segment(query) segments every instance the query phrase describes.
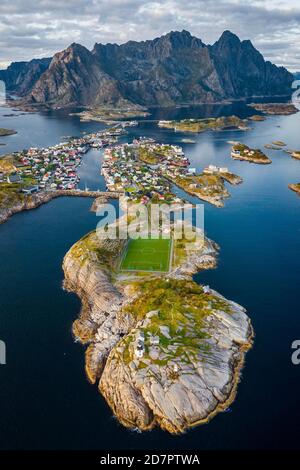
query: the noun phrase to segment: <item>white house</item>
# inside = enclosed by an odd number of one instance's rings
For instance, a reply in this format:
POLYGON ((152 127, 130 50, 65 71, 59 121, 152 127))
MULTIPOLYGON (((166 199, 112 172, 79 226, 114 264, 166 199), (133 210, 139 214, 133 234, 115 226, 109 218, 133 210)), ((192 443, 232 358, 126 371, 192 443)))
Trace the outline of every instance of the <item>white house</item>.
POLYGON ((229 171, 227 167, 220 167, 219 170, 220 173, 228 173, 229 171))
POLYGON ((150 344, 153 345, 159 345, 160 340, 158 335, 151 335, 150 338, 150 344))
POLYGON ((144 347, 140 348, 137 346, 135 349, 135 356, 140 359, 141 358, 143 357, 144 353, 144 347))
POLYGON ((16 174, 9 174, 7 178, 7 182, 12 184, 13 183, 20 183, 21 181, 20 175, 16 174))
POLYGON ((196 168, 192 167, 193 168, 189 168, 188 171, 189 174, 195 174, 196 172, 196 168))

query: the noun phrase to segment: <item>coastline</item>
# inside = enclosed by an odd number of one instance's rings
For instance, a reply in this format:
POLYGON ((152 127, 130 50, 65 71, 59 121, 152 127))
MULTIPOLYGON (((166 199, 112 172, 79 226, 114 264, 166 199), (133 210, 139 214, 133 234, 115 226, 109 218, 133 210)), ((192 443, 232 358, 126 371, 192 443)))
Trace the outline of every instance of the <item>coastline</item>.
POLYGON ((83 197, 96 198, 100 197, 108 200, 111 199, 118 198, 119 194, 116 192, 107 193, 109 192, 90 191, 70 190, 58 190, 54 191, 46 191, 35 194, 28 196, 24 196, 23 200, 19 201, 10 207, 5 209, 6 208, 0 208, 0 224, 4 223, 12 216, 17 213, 38 208, 38 207, 49 202, 53 199, 60 197, 83 197))
POLYGON ((290 189, 295 192, 299 195, 300 195, 300 183, 296 184, 290 184, 288 185, 289 189, 290 189))
POLYGON ((12 129, 0 128, 0 137, 4 137, 13 135, 17 134, 17 131, 12 129))
MULTIPOLYGON (((197 191, 193 191, 193 189, 185 186, 178 181, 164 175, 165 178, 177 187, 182 190, 187 194, 197 198, 203 201, 211 204, 219 208, 223 208, 225 204, 223 200, 231 197, 231 195, 227 189, 224 184, 222 193, 214 195, 206 195, 197 191)), ((236 186, 243 183, 243 179, 239 176, 228 172, 229 173, 224 173, 217 175, 220 177, 220 181, 226 182, 232 185, 232 186, 236 186)))
POLYGON ((235 160, 246 161, 250 163, 260 164, 262 165, 271 164, 272 160, 264 153, 259 149, 252 149, 246 145, 238 142, 232 146, 231 151, 231 158, 235 160))
MULTIPOLYGON (((208 105, 214 106, 215 105, 229 105, 240 102, 245 103, 248 101, 255 99, 263 100, 276 99, 290 100, 291 96, 290 94, 283 94, 277 95, 271 94, 273 95, 255 95, 237 98, 229 98, 221 100, 193 101, 186 102, 161 105, 160 104, 156 104, 149 106, 142 106, 142 108, 155 109, 163 108, 161 109, 183 108, 195 106, 208 105)), ((86 105, 81 105, 75 102, 62 106, 54 103, 48 102, 39 103, 35 102, 26 101, 20 97, 19 99, 13 99, 7 100, 4 107, 11 108, 15 108, 21 111, 28 112, 30 113, 42 110, 71 109, 75 107, 93 111, 97 106, 93 107, 86 105)), ((133 109, 136 109, 137 105, 133 105, 133 109)), ((124 110, 129 107, 124 106, 124 110)))
POLYGON ((267 156, 268 160, 266 160, 257 159, 254 157, 248 157, 239 155, 234 155, 232 154, 231 156, 234 160, 245 161, 252 163, 264 165, 267 165, 272 163, 272 162, 267 156))
POLYGON ((225 207, 224 206, 223 198, 229 198, 230 196, 229 192, 225 189, 224 195, 220 196, 207 196, 200 194, 197 192, 193 191, 190 189, 180 185, 180 184, 174 182, 174 181, 170 180, 173 184, 186 193, 191 196, 196 197, 200 200, 211 204, 216 207, 221 208, 225 207))

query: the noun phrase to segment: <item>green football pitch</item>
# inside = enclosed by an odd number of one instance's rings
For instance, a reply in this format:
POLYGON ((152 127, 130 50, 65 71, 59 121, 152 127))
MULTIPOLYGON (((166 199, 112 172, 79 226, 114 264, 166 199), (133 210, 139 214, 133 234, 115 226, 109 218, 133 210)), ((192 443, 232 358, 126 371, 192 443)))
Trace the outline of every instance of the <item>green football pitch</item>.
POLYGON ((127 271, 155 271, 166 272, 169 270, 171 246, 172 246, 171 239, 138 239, 134 240, 130 240, 126 251, 121 263, 120 269, 127 271))

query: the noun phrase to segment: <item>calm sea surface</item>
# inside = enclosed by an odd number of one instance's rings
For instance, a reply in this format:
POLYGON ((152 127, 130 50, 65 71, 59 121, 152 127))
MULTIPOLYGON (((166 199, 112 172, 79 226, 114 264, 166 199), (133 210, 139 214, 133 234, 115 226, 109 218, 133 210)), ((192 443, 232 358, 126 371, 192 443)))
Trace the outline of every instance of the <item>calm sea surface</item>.
MULTIPOLYGON (((196 275, 197 281, 208 283, 222 294, 246 307, 256 333, 254 347, 247 355, 241 383, 230 413, 219 414, 208 424, 176 437, 158 430, 141 434, 124 429, 113 417, 110 410, 96 389, 87 382, 84 372, 84 349, 73 342, 70 326, 80 310, 80 303, 75 295, 67 293, 62 289, 63 273, 61 268, 63 256, 76 240, 95 227, 98 218, 90 211, 91 200, 84 198, 60 198, 35 210, 15 215, 0 227, 0 338, 7 344, 7 365, 0 367, 0 449, 15 449, 65 448, 72 449, 200 449, 300 448, 299 433, 300 414, 299 407, 300 367, 291 364, 291 342, 300 338, 300 198, 286 187, 289 183, 300 182, 300 161, 294 160, 282 151, 266 151, 274 163, 263 167, 230 159, 228 140, 239 140, 256 148, 275 140, 283 140, 292 148, 300 150, 300 114, 284 117, 269 117, 266 121, 251 124, 252 130, 247 132, 229 131, 188 135, 161 129, 147 120, 131 130, 126 140, 138 135, 152 136, 160 142, 170 142, 182 145, 193 166, 200 169, 210 163, 228 167, 245 179, 243 185, 228 188, 232 195, 222 210, 205 204, 205 226, 207 235, 218 243, 221 247, 218 269, 196 275), (182 144, 181 138, 195 138, 196 144, 182 144)), ((0 108, 0 126, 16 129, 18 134, 0 139, 6 146, 0 147, 0 154, 33 146, 48 146, 63 140, 65 136, 74 136, 104 128, 100 123, 83 123, 63 112, 2 116, 13 112, 9 109, 0 108)), ((194 107, 190 109, 154 110, 150 119, 215 116, 235 113, 243 117, 251 114, 251 109, 239 103, 229 106, 194 107)), ((104 182, 99 172, 103 152, 94 150, 87 153, 80 169, 81 186, 93 189, 104 188, 104 182)))

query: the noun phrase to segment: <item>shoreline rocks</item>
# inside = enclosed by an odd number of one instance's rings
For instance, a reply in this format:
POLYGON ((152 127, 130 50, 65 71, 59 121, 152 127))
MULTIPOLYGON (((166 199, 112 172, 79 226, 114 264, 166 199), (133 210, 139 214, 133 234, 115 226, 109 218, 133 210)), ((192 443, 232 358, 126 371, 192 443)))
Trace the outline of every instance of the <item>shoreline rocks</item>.
POLYGON ((291 103, 250 103, 252 104, 248 104, 248 106, 253 108, 258 111, 265 113, 263 114, 274 115, 291 115, 297 113, 299 110, 291 103))
POLYGON ((107 192, 89 191, 67 190, 57 190, 53 191, 45 191, 35 194, 28 196, 24 196, 23 200, 20 200, 14 204, 10 207, 4 207, 0 208, 0 224, 5 222, 13 215, 26 210, 31 210, 37 208, 42 205, 49 202, 53 199, 60 197, 80 197, 99 198, 103 203, 108 201, 110 199, 119 198, 121 193, 113 192, 107 192))
POLYGON ((271 164, 272 160, 259 149, 252 149, 246 145, 241 143, 236 143, 236 144, 232 146, 231 153, 231 157, 235 160, 246 161, 250 163, 260 164, 262 165, 271 164))
POLYGON ((290 189, 295 192, 299 195, 300 195, 300 183, 296 183, 298 184, 290 184, 288 185, 289 189, 290 189))
POLYGON ((12 129, 0 128, 0 137, 10 136, 18 133, 17 132, 17 131, 12 129))
POLYGON ((24 199, 17 202, 10 207, 2 208, 0 210, 0 224, 5 222, 13 215, 20 212, 37 208, 43 204, 47 203, 55 197, 59 197, 49 192, 48 193, 44 192, 46 193, 41 193, 27 197, 24 197, 24 199))

